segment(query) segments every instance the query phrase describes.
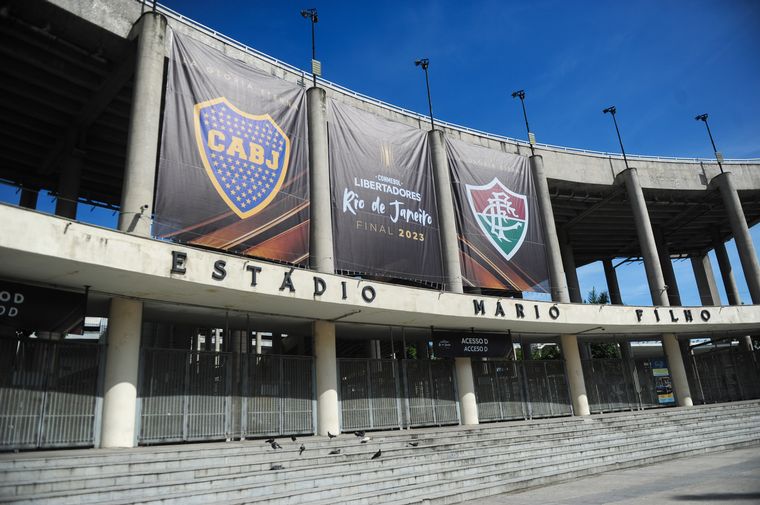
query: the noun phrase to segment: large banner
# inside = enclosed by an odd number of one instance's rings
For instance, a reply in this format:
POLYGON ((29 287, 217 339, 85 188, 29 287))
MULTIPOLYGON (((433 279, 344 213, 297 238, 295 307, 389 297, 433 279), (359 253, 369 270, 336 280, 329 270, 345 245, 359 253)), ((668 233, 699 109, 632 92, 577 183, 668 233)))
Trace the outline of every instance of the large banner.
POLYGON ((451 171, 463 276, 466 285, 483 288, 516 291, 548 291, 548 273, 543 230, 528 158, 478 146, 447 138, 446 145, 451 171))
POLYGON ((84 293, 72 292, 40 287, 0 280, 0 335, 7 336, 15 336, 15 331, 21 331, 26 334, 35 331, 42 331, 64 333, 77 332, 81 334, 81 328, 84 318, 86 299, 84 293))
POLYGON ((331 99, 328 114, 335 264, 337 271, 413 280, 433 284, 442 284, 442 266, 437 213, 432 172, 426 133, 422 130, 384 119, 331 99))
POLYGON ((153 232, 156 237, 259 257, 299 264, 306 264, 308 256, 309 213, 305 92, 301 87, 271 76, 202 44, 174 33, 168 71, 156 200, 156 215, 153 232))

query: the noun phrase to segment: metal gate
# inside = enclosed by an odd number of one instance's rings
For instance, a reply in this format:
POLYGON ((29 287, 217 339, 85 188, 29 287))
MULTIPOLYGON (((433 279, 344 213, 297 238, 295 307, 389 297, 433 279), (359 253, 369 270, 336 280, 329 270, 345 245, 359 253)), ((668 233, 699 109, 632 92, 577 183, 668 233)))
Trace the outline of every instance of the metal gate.
POLYGON ((405 399, 404 426, 427 426, 459 423, 459 408, 454 377, 454 362, 449 360, 402 360, 402 365, 405 399))
POLYGON ((478 409, 479 419, 483 421, 489 421, 519 419, 525 419, 528 414, 521 383, 519 362, 506 360, 490 361, 473 361, 472 365, 478 409))
POLYGON ((100 345, 30 339, 0 339, 0 450, 17 449, 92 446, 98 438, 101 403, 97 395, 100 372, 100 345))
POLYGON ((402 416, 397 361, 384 359, 338 359, 338 369, 340 385, 341 426, 343 430, 395 428, 402 426, 402 416))
POLYGON ((592 413, 617 411, 637 409, 639 407, 632 374, 624 359, 591 359, 582 361, 584 378, 590 409, 592 413))
POLYGON ((313 357, 270 355, 247 355, 247 379, 244 389, 243 404, 244 419, 243 432, 247 436, 314 433, 316 412, 315 405, 313 357))
POLYGON ((528 408, 528 414, 530 418, 572 415, 572 405, 567 384, 564 364, 563 360, 524 360, 519 362, 524 372, 525 392, 528 408))
POLYGON ((730 350, 710 352, 693 356, 696 384, 691 384, 692 394, 701 396, 702 403, 728 402, 733 401, 760 398, 760 351, 749 352, 730 349, 730 350))
POLYGON ((311 357, 268 355, 235 355, 231 353, 221 353, 166 349, 144 349, 140 390, 141 420, 138 442, 146 444, 181 441, 216 440, 249 436, 314 433, 314 414, 313 361, 311 357))

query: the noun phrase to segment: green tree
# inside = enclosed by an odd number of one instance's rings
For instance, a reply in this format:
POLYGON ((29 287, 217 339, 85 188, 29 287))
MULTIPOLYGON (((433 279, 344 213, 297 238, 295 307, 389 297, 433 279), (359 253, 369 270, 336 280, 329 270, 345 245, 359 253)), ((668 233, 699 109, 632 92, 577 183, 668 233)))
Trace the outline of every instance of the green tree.
MULTIPOLYGON (((615 343, 593 343, 590 345, 591 359, 605 359, 618 358, 620 357, 618 345, 615 343)), ((597 292, 594 286, 591 288, 584 303, 595 304, 609 304, 610 302, 608 291, 603 291, 597 292)))
POLYGON ((603 291, 597 292, 595 287, 592 287, 587 296, 585 303, 594 304, 609 304, 610 300, 609 295, 607 291, 603 291))

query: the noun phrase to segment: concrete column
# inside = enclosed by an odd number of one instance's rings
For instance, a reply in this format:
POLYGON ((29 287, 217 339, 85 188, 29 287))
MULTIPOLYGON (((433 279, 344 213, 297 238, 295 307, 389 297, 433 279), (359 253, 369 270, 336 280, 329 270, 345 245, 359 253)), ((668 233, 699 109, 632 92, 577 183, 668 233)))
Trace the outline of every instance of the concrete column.
POLYGON ((562 229, 559 229, 559 233, 558 240, 560 248, 564 273, 565 271, 567 285, 571 302, 576 303, 583 303, 583 294, 581 293, 572 246, 569 242, 566 232, 562 229))
POLYGON ((681 301, 677 281, 672 263, 668 246, 664 236, 662 230, 658 229, 655 234, 655 241, 662 271, 667 290, 668 298, 670 305, 681 306, 681 301))
POLYGON ((311 268, 324 273, 334 273, 334 262, 330 182, 328 148, 328 137, 326 113, 326 93, 324 89, 312 86, 307 92, 308 143, 309 147, 310 199, 310 255, 309 260, 311 268))
POLYGON ((574 415, 579 416, 585 416, 590 415, 590 410, 584 380, 582 364, 579 353, 579 349, 576 335, 561 335, 561 349, 565 364, 573 406, 574 415))
POLYGON ((615 269, 612 263, 612 258, 607 258, 602 260, 606 280, 611 304, 616 305, 621 305, 623 304, 615 269))
POLYGON ((674 390, 678 406, 692 406, 693 404, 689 387, 685 368, 679 344, 675 335, 671 334, 662 334, 662 343, 668 362, 674 390))
MULTIPOLYGON (((624 181, 632 210, 653 304, 657 306, 670 306, 667 290, 648 212, 642 189, 638 180, 636 168, 629 168, 620 174, 624 181)), ((674 389, 677 393, 679 405, 687 406, 692 405, 686 374, 677 341, 673 334, 662 335, 663 346, 670 368, 674 389)))
POLYGON ((83 154, 75 152, 64 161, 58 184, 58 197, 56 201, 55 215, 71 219, 76 219, 77 209, 77 202, 81 179, 81 173, 83 165, 83 154))
POLYGON ((335 324, 327 321, 314 321, 313 326, 317 397, 317 434, 321 436, 327 436, 328 431, 333 434, 338 434, 340 416, 337 391, 338 385, 335 338, 335 324))
POLYGON ((446 290, 455 293, 463 293, 463 288, 457 232, 448 160, 446 154, 442 132, 437 130, 428 131, 428 140, 430 145, 438 214, 440 224, 439 228, 440 232, 446 290))
MULTIPOLYGON (((550 276, 552 300, 561 303, 567 303, 571 302, 564 270, 561 251, 553 214, 548 184, 543 166, 543 158, 539 155, 530 156, 530 164, 534 182, 539 209, 544 225, 544 235, 550 276)), ((581 416, 590 414, 577 338, 575 335, 561 335, 561 347, 569 382, 569 386, 574 408, 574 414, 581 416)))
POLYGON ((700 298, 700 304, 709 306, 714 305, 720 305, 720 299, 711 264, 707 254, 702 254, 697 256, 692 256, 690 259, 700 298))
POLYGON ((728 305, 740 305, 741 301, 736 283, 733 275, 732 268, 724 243, 721 239, 716 236, 713 239, 713 245, 727 297, 728 305))
POLYGON ((159 132, 165 49, 166 18, 158 14, 149 12, 143 15, 133 28, 133 34, 138 36, 135 72, 128 132, 127 147, 120 215, 118 226, 119 230, 150 237, 159 132))
POLYGON ((221 352, 221 329, 217 328, 215 329, 214 330, 214 351, 217 353, 221 352))
POLYGON ((544 235, 550 276, 552 300, 562 303, 567 303, 571 301, 568 293, 567 284, 563 267, 561 255, 548 186, 543 166, 543 158, 539 155, 530 156, 530 164, 535 186, 539 209, 544 225, 544 235))
POLYGON ((639 182, 636 168, 630 168, 618 174, 624 181, 631 206, 645 268, 652 301, 654 305, 669 306, 669 302, 662 270, 659 260, 653 232, 643 192, 639 182))
POLYGON ((139 301, 125 298, 112 298, 110 306, 107 341, 101 437, 101 447, 107 448, 122 447, 134 447, 136 443, 136 406, 143 304, 139 301))
POLYGON ((712 181, 718 184, 724 205, 726 209, 739 256, 753 304, 760 304, 760 266, 738 194, 733 184, 731 172, 727 172, 714 177, 712 181))
POLYGON ((18 205, 23 208, 36 209, 39 192, 39 190, 25 187, 21 189, 20 199, 18 205))
POLYGON ((262 351, 262 333, 260 332, 256 332, 255 337, 255 347, 256 353, 257 355, 261 355, 262 351))
POLYGON ((479 424, 479 420, 472 369, 471 357, 457 357, 455 360, 455 368, 460 407, 463 425, 475 425, 479 424))

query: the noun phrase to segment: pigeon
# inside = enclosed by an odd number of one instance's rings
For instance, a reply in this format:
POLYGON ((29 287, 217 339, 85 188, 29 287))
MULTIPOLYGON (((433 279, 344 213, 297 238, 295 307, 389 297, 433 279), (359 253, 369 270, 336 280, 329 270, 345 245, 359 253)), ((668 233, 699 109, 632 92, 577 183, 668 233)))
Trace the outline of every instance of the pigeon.
POLYGON ((296 436, 291 436, 290 439, 291 437, 291 441, 295 442, 297 440, 296 436))
POLYGON ((301 444, 299 450, 299 457, 306 449, 304 445, 305 444, 301 444))
POLYGON ((274 438, 270 438, 264 441, 267 442, 265 443, 271 444, 275 442, 275 439, 274 438))
POLYGON ((406 445, 413 447, 417 447, 419 444, 419 442, 408 442, 408 444, 406 445))
POLYGON ((354 434, 357 438, 361 438, 365 436, 365 431, 355 431, 354 434))
POLYGON ((336 455, 341 453, 341 449, 335 449, 331 451, 330 450, 329 455, 336 455))
POLYGON ((327 433, 330 440, 331 439, 336 438, 337 435, 334 435, 328 431, 327 433))
POLYGON ((380 458, 382 452, 383 451, 379 450, 371 457, 372 460, 380 458))
POLYGON ((282 449, 281 445, 275 441, 274 440, 271 444, 272 449, 282 449))
POLYGON ((366 443, 372 439, 368 436, 366 436, 359 442, 363 444, 366 443))

